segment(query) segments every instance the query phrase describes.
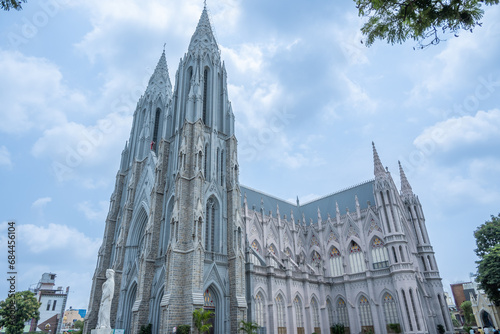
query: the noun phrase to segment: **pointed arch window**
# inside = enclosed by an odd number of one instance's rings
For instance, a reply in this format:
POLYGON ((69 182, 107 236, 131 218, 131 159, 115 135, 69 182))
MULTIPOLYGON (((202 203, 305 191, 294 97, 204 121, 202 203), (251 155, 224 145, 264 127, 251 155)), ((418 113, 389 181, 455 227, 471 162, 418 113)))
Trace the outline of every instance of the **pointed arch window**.
POLYGON ((410 312, 406 295, 404 290, 401 290, 401 292, 402 294, 406 312, 409 325, 410 331, 413 331, 413 325, 411 317, 411 313, 410 312))
POLYGON ((387 250, 383 242, 380 238, 376 237, 374 237, 372 243, 372 249, 371 251, 373 263, 373 267, 374 269, 378 269, 385 268, 389 266, 388 255, 387 250))
MULTIPOLYGON (((261 266, 261 262, 253 252, 250 252, 249 255, 249 261, 255 265, 261 266)), ((256 253, 260 254, 260 248, 258 242, 255 240, 254 240, 251 245, 251 247, 256 253)))
POLYGON ((441 312, 446 329, 448 332, 449 328, 447 318, 447 314, 448 310, 446 308, 446 311, 440 294, 438 294, 437 297, 438 297, 438 301, 440 306, 441 312))
POLYGON ((330 268, 331 276, 340 276, 344 274, 343 266, 342 263, 342 259, 341 255, 339 251, 336 247, 332 247, 331 251, 330 252, 330 268))
POLYGON ((216 307, 216 305, 213 294, 211 290, 212 289, 207 289, 204 293, 204 308, 207 309, 215 309, 216 307))
POLYGON ((317 334, 318 333, 321 331, 320 326, 319 309, 318 304, 315 298, 312 298, 311 303, 312 315, 312 319, 314 330, 317 334))
POLYGON ((302 304, 300 298, 296 296, 293 303, 294 305, 296 316, 297 334, 304 334, 304 328, 303 317, 302 304))
POLYGON ((357 273, 365 271, 365 266, 363 253, 361 249, 357 243, 353 241, 352 242, 350 248, 349 260, 350 262, 351 269, 351 273, 357 273))
POLYGON ((205 251, 215 252, 219 250, 217 248, 218 244, 218 238, 216 238, 216 220, 218 217, 218 210, 219 208, 216 200, 212 196, 207 202, 206 206, 205 233, 205 251))
POLYGON ((373 326, 373 322, 372 318, 370 305, 368 300, 365 296, 361 296, 359 303, 359 314, 361 322, 361 326, 373 326))
POLYGON ((430 268, 430 270, 434 270, 431 258, 430 256, 427 256, 430 268))
POLYGON ((210 180, 209 179, 208 170, 208 145, 205 145, 204 164, 204 176, 206 181, 210 180))
POLYGON ((416 305, 414 301, 413 293, 412 289, 409 289, 409 294, 412 307, 413 311, 414 311, 416 326, 417 326, 417 330, 419 331, 421 330, 420 323, 417 310, 415 306, 417 306, 416 305))
POLYGON ((329 326, 331 327, 335 324, 334 317, 334 313, 333 306, 330 300, 331 299, 327 299, 327 309, 329 321, 329 326))
POLYGON ((160 121, 161 109, 157 107, 156 111, 154 127, 153 136, 151 146, 152 144, 152 150, 154 150, 156 154, 157 153, 158 143, 158 130, 160 121))
POLYGON ((224 150, 221 151, 220 166, 220 185, 223 186, 224 184, 224 150))
MULTIPOLYGON (((270 263, 267 264, 270 265, 274 267, 275 268, 279 268, 279 265, 275 258, 276 257, 270 256, 269 259, 270 259, 270 263)), ((273 244, 272 244, 268 247, 268 251, 272 254, 276 256, 277 256, 276 251, 276 250, 273 244)))
POLYGON ((278 294, 278 295, 275 300, 277 311, 277 316, 278 334, 286 334, 285 313, 285 305, 284 300, 281 294, 278 294))
POLYGON ((390 293, 386 293, 383 298, 383 308, 386 325, 399 323, 399 319, 398 318, 396 302, 390 293))
POLYGON ((400 256, 401 262, 406 262, 405 259, 405 258, 402 246, 401 245, 399 246, 400 256))
POLYGON ((208 100, 207 102, 208 94, 208 70, 206 67, 204 70, 204 83, 203 92, 203 123, 208 126, 207 121, 207 108, 208 100))
POLYGON ((256 322, 259 326, 260 327, 265 327, 264 318, 264 299, 261 293, 260 292, 256 295, 255 302, 255 306, 256 322))
POLYGON ((344 325, 344 327, 349 327, 349 320, 347 306, 344 300, 345 299, 339 298, 337 302, 337 311, 338 315, 337 322, 344 325))
POLYGON ((319 268, 321 265, 321 256, 318 252, 314 251, 313 250, 312 257, 312 261, 313 267, 315 267, 319 268))

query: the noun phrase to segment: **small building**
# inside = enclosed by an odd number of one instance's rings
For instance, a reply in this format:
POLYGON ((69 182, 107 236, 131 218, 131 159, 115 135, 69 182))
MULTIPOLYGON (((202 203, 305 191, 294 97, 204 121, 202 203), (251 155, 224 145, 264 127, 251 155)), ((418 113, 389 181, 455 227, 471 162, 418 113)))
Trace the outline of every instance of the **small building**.
POLYGON ((470 295, 472 307, 476 322, 478 326, 483 328, 488 327, 494 327, 498 329, 500 326, 500 306, 495 306, 493 302, 490 301, 484 291, 477 289, 477 287, 474 283, 476 295, 470 295))
POLYGON ((29 288, 35 294, 37 299, 41 304, 39 309, 40 315, 39 320, 31 319, 30 332, 34 332, 59 333, 61 330, 63 315, 66 305, 69 289, 69 285, 64 291, 62 286, 55 288, 55 282, 56 274, 52 273, 44 273, 35 288, 29 288))
POLYGON ((79 320, 83 322, 86 314, 86 309, 73 309, 70 305, 70 308, 64 312, 64 314, 62 326, 62 331, 66 331, 74 328, 74 323, 79 320))

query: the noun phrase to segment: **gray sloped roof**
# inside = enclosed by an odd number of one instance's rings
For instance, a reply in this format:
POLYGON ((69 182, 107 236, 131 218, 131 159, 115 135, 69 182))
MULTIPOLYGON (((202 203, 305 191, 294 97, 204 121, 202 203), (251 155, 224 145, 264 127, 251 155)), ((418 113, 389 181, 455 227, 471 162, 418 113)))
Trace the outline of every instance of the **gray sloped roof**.
POLYGON ((240 186, 242 197, 242 206, 244 197, 246 194, 249 209, 255 208, 256 212, 263 208, 265 215, 272 211, 274 215, 278 204, 281 216, 286 214, 288 218, 292 209, 295 219, 302 219, 302 214, 304 214, 308 225, 311 218, 316 224, 318 215, 317 210, 320 209, 322 220, 326 220, 328 214, 335 217, 336 211, 336 201, 338 204, 341 215, 345 214, 347 207, 351 213, 356 210, 355 201, 357 195, 361 210, 367 208, 369 200, 371 206, 375 204, 373 189, 374 180, 370 180, 343 190, 336 192, 303 204, 297 205, 243 185, 240 186))

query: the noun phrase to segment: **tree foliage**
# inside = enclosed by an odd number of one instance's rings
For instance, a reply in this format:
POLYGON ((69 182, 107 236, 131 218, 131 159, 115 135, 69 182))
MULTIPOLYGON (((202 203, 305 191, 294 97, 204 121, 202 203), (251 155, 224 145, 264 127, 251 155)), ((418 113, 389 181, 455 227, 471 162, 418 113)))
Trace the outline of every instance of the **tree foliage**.
POLYGON ((480 260, 476 261, 478 265, 478 270, 476 280, 479 284, 479 287, 484 290, 490 300, 497 305, 500 305, 500 293, 499 289, 500 283, 500 214, 497 216, 491 216, 491 221, 487 221, 479 227, 474 233, 476 239, 477 249, 474 249, 480 260))
POLYGON ((200 308, 193 311, 193 315, 194 325, 198 332, 200 334, 209 332, 209 331, 212 326, 212 324, 208 322, 212 317, 214 312, 200 308))
POLYGON ((460 305, 460 309, 464 312, 465 324, 465 325, 469 326, 474 324, 475 322, 474 316, 472 308, 472 303, 469 301, 465 301, 460 305))
POLYGON ((22 334, 24 329, 24 323, 32 318, 39 319, 39 310, 40 304, 33 293, 29 291, 21 291, 11 295, 3 301, 0 302, 0 327, 5 327, 6 329, 5 334, 22 334))
POLYGON ((0 9, 7 11, 11 9, 21 10, 22 8, 21 3, 26 3, 27 0, 1 0, 0 3, 0 9))
POLYGON ((253 322, 247 322, 243 320, 241 320, 239 331, 249 334, 256 334, 259 327, 259 326, 257 323, 253 322))
POLYGON ((475 280, 479 283, 479 287, 485 292, 488 297, 495 305, 500 306, 500 289, 499 291, 500 283, 500 243, 494 247, 479 261, 477 261, 478 265, 478 273, 475 280))
POLYGON ((487 221, 483 224, 478 227, 474 233, 476 239, 477 249, 475 249, 476 255, 481 258, 485 256, 492 248, 500 243, 500 214, 496 217, 491 215, 491 221, 487 221))
POLYGON ((421 47, 438 44, 441 40, 440 33, 453 33, 457 37, 460 30, 472 31, 475 26, 482 25, 479 21, 484 13, 482 5, 489 5, 498 4, 500 0, 354 0, 357 6, 359 16, 369 18, 361 29, 366 38, 365 43, 370 47, 377 39, 386 40, 390 44, 402 43, 408 39, 417 40, 421 47))

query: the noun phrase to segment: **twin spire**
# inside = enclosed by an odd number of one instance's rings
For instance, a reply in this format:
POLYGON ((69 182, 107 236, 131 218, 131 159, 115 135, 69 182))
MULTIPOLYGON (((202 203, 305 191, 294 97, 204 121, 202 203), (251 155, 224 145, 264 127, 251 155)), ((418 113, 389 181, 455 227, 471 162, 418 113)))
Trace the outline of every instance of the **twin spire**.
MULTIPOLYGON (((387 177, 388 173, 383 166, 375 146, 374 142, 372 142, 373 153, 374 165, 374 173, 376 178, 383 178, 387 177)), ((401 187, 401 195, 414 195, 411 187, 402 167, 401 163, 398 160, 399 169, 400 173, 401 187)))

